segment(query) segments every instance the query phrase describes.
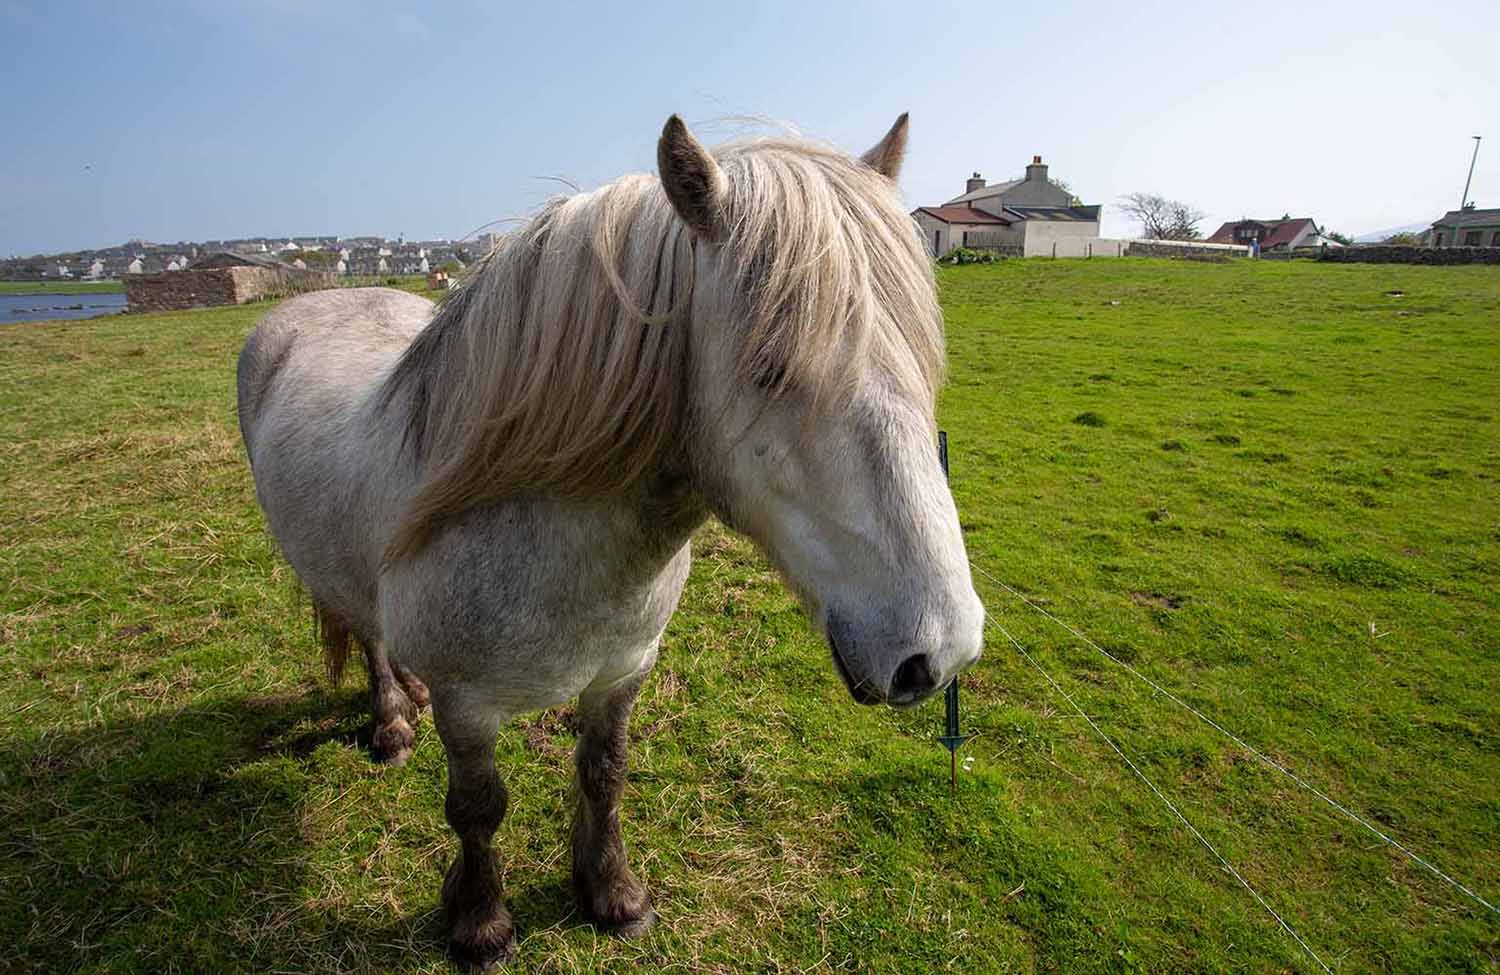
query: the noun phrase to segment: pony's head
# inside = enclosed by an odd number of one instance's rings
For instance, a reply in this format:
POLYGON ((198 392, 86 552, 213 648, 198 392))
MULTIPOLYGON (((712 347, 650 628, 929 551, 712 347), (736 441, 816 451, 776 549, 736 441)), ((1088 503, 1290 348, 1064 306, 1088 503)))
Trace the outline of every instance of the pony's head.
POLYGON ((754 537, 783 573, 832 647, 835 663, 857 700, 908 706, 942 686, 980 654, 983 611, 972 585, 957 516, 935 454, 934 399, 943 364, 942 324, 929 257, 894 187, 906 143, 906 117, 861 159, 803 139, 765 137, 705 150, 675 115, 660 136, 657 175, 627 176, 592 192, 554 201, 526 226, 503 240, 411 345, 384 385, 384 402, 404 404, 405 440, 422 471, 422 483, 386 550, 391 561, 415 554, 436 531, 473 506, 526 494, 588 498, 649 490, 662 475, 687 480, 725 522, 754 537))
POLYGON ((876 146, 859 159, 801 139, 761 139, 705 150, 676 116, 668 120, 658 146, 659 177, 674 211, 692 235, 694 251, 684 435, 693 479, 719 518, 756 540, 782 572, 831 646, 834 663, 857 701, 917 704, 979 657, 984 610, 974 590, 955 506, 940 467, 935 446, 934 400, 943 365, 942 323, 929 256, 895 189, 908 133, 905 114, 876 146))

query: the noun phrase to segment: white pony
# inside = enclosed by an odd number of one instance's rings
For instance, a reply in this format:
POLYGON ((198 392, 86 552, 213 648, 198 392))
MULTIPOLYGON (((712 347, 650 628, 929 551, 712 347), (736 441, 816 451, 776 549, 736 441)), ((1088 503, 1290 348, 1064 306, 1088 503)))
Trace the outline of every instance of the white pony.
POLYGON ((928 255, 894 188, 908 133, 906 115, 861 159, 797 138, 764 138, 705 150, 674 115, 658 141, 659 175, 629 175, 594 192, 555 201, 495 249, 458 292, 439 306, 393 289, 323 291, 287 300, 264 317, 238 359, 239 417, 259 500, 278 544, 313 597, 331 670, 336 674, 352 639, 364 648, 371 677, 375 756, 399 764, 409 755, 417 712, 429 699, 448 760, 447 818, 462 843, 442 890, 454 958, 478 970, 511 958, 515 944, 491 844, 508 799, 493 759, 499 726, 513 715, 578 698, 577 805, 573 829, 573 880, 582 911, 600 926, 630 936, 655 919, 647 891, 628 866, 618 817, 629 715, 689 571, 689 537, 710 513, 753 539, 779 569, 829 643, 833 664, 858 702, 913 706, 945 684, 980 655, 983 609, 973 589, 958 521, 934 448, 934 393, 942 375, 942 326, 928 255))

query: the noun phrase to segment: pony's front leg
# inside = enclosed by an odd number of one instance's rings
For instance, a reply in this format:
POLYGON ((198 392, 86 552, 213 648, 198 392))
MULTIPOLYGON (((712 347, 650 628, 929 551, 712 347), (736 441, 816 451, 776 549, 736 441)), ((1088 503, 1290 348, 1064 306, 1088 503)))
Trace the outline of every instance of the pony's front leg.
POLYGON ((572 838, 574 888, 581 910, 590 920, 620 936, 632 937, 645 933, 656 921, 648 890, 630 869, 621 833, 618 807, 626 775, 628 720, 649 667, 615 685, 583 691, 578 706, 578 740, 575 753, 577 796, 572 838))
POLYGON ((484 972, 513 959, 515 952, 514 927, 503 900, 497 858, 492 846, 493 836, 504 817, 509 795, 495 767, 494 756, 500 716, 486 706, 477 706, 463 695, 445 695, 435 688, 434 720, 446 750, 449 783, 445 807, 447 820, 461 841, 461 852, 448 871, 443 887, 442 898, 449 929, 449 949, 453 959, 468 970, 484 972))

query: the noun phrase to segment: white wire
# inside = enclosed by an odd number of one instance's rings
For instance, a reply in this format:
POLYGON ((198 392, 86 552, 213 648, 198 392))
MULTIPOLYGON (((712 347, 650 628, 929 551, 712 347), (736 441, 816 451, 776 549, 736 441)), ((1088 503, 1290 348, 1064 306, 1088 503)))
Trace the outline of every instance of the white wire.
POLYGON ((1463 883, 1455 879, 1365 819, 1306 781, 1288 768, 1273 759, 1142 673, 1130 664, 1112 654, 1087 636, 970 560, 971 566, 985 577, 1066 630, 1105 657, 1124 668, 1157 692, 1191 713, 1267 765, 1285 776, 1422 867, 1494 914, 1500 914, 1500 910, 1463 883))
POLYGON ((1133 772, 1167 807, 1192 834, 1252 896, 1328 975, 1332 975, 1332 970, 1297 932, 1183 814, 1178 808, 1140 769, 1109 735, 1102 730, 1099 726, 1003 626, 991 618, 987 621, 1000 631, 1026 660, 1043 676, 1052 687, 1088 724, 1093 731, 1114 750, 1133 772))

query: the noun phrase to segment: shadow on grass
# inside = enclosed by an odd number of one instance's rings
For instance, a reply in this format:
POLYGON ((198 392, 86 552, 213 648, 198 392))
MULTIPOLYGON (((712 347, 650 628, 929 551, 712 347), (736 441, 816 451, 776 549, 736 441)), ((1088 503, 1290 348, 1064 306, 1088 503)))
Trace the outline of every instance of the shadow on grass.
MULTIPOLYGON (((6 945, 4 971, 108 972, 318 970, 428 966, 443 959, 444 935, 436 882, 421 914, 369 923, 338 913, 314 868, 305 823, 312 775, 300 759, 328 741, 362 745, 362 695, 345 694, 331 703, 320 694, 276 699, 226 698, 174 714, 72 733, 44 734, 0 753, 0 942, 6 945)), ((527 891, 527 926, 555 922, 572 908, 565 891, 527 891)))

